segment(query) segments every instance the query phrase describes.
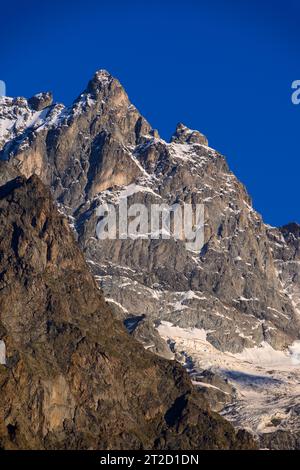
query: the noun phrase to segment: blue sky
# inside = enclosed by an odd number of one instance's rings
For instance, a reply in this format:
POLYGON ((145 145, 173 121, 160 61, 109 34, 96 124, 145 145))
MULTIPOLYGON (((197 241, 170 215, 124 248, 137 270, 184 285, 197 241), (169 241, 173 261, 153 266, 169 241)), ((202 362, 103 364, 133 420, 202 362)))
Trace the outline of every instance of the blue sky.
POLYGON ((256 208, 271 225, 281 225, 291 221, 300 221, 299 192, 300 150, 300 107, 291 103, 291 82, 300 78, 300 5, 298 1, 216 0, 153 1, 115 0, 106 1, 80 0, 42 1, 28 0, 24 2, 16 1, 1 5, 0 52, 0 79, 6 82, 8 95, 28 97, 39 91, 52 90, 56 100, 69 104, 84 88, 96 69, 105 68, 118 78, 125 87, 132 101, 165 139, 169 139, 179 121, 206 134, 210 144, 226 156, 231 168, 247 187, 256 208))

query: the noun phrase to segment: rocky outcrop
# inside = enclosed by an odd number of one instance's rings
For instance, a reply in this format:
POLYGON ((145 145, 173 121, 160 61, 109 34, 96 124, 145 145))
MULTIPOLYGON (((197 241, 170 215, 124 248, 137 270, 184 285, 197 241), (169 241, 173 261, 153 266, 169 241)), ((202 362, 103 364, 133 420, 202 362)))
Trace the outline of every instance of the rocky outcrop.
POLYGON ((20 174, 15 167, 14 167, 6 162, 2 161, 0 161, 0 187, 19 176, 20 176, 20 174))
POLYGON ((5 356, 0 365, 0 447, 6 449, 81 449, 196 448, 248 448, 254 445, 247 434, 238 433, 222 418, 210 411, 206 402, 193 388, 187 375, 178 363, 165 360, 147 351, 127 333, 122 324, 113 315, 88 268, 66 219, 56 210, 49 192, 35 175, 28 180, 18 177, 0 188, 0 341, 5 347, 5 356))
POLYGON ((300 432, 291 432, 284 430, 279 430, 277 431, 263 434, 260 439, 260 446, 265 449, 274 450, 300 450, 300 432))
POLYGON ((51 92, 43 92, 45 93, 40 93, 35 95, 28 100, 28 103, 31 108, 36 111, 40 111, 52 105, 53 101, 53 97, 51 92))
MULTIPOLYGON (((297 307, 299 296, 299 287, 290 258, 281 276, 280 261, 289 256, 272 243, 272 231, 252 208, 250 199, 244 187, 230 171, 223 156, 207 146, 207 138, 179 123, 170 144, 161 139, 130 102, 120 83, 105 71, 98 71, 85 89, 69 109, 57 104, 47 107, 43 116, 24 111, 30 106, 25 99, 3 98, 0 115, 15 122, 16 116, 27 116, 18 121, 19 131, 15 125, 8 129, 1 156, 27 177, 35 172, 50 186, 61 208, 71 219, 87 259, 93 262, 92 269, 106 295, 116 301, 129 316, 146 314, 150 321, 166 320, 183 327, 203 328, 208 331, 208 340, 219 349, 235 352, 267 342, 277 349, 283 349, 299 337, 300 325, 297 307), (142 203, 150 209, 151 204, 205 204, 204 246, 200 253, 186 250, 185 240, 108 240, 100 241, 96 239, 97 207, 108 202, 117 205, 123 190, 128 192, 128 203, 142 203), (143 310, 134 300, 142 293, 143 310), (294 297, 286 283, 293 286, 294 297)), ((284 237, 277 231, 275 237, 284 237)), ((293 261, 297 273, 298 265, 293 261)))
POLYGON ((84 91, 69 108, 55 103, 40 111, 34 111, 25 98, 0 98, 0 124, 4 129, 0 143, 0 155, 15 172, 29 176, 36 173, 51 188, 60 210, 67 216, 97 282, 103 291, 115 316, 125 322, 137 318, 142 318, 131 333, 147 348, 154 352, 168 357, 172 353, 160 340, 155 329, 160 322, 167 322, 183 330, 201 331, 210 350, 238 354, 246 350, 263 351, 286 350, 296 340, 300 340, 299 232, 297 224, 276 228, 268 226, 254 209, 246 190, 229 169, 225 159, 220 153, 209 147, 206 136, 179 123, 169 143, 162 139, 130 102, 121 84, 106 71, 98 71, 84 91), (137 237, 133 239, 97 240, 98 207, 109 203, 117 207, 124 196, 130 204, 143 204, 150 212, 152 204, 181 205, 188 203, 204 205, 204 243, 201 249, 187 249, 184 233, 179 239, 156 239, 137 237))
POLYGON ((144 172, 131 154, 131 149, 153 130, 130 102, 120 83, 105 71, 98 71, 89 83, 86 89, 69 108, 56 104, 41 112, 31 111, 45 104, 45 94, 40 94, 32 100, 21 99, 19 110, 16 106, 15 100, 3 97, 0 115, 6 122, 5 142, 0 157, 4 159, 13 160, 13 164, 18 166, 23 174, 28 177, 35 172, 43 181, 53 187, 57 199, 74 210, 89 198, 111 186, 128 184, 144 172), (15 121, 19 123, 15 130, 15 121), (35 104, 38 99, 42 104, 35 104))
POLYGON ((269 227, 267 231, 268 237, 271 244, 273 255, 276 265, 278 276, 285 292, 292 300, 293 306, 299 315, 300 309, 300 226, 296 223, 291 223, 279 228, 269 227))
POLYGON ((206 137, 198 131, 189 129, 188 127, 181 123, 179 123, 176 128, 176 130, 171 139, 172 142, 184 144, 185 143, 190 144, 197 143, 203 145, 208 145, 208 141, 206 137))
POLYGON ((149 319, 144 315, 137 317, 128 317, 124 322, 126 327, 132 336, 142 344, 144 348, 152 352, 168 359, 174 359, 174 355, 170 349, 168 345, 160 336, 158 332, 155 327, 155 324, 149 319))
POLYGON ((204 370, 200 372, 196 370, 197 371, 191 371, 190 373, 194 386, 196 386, 207 400, 213 410, 219 412, 223 410, 226 405, 233 403, 236 399, 236 390, 227 380, 215 373, 210 370, 204 370))

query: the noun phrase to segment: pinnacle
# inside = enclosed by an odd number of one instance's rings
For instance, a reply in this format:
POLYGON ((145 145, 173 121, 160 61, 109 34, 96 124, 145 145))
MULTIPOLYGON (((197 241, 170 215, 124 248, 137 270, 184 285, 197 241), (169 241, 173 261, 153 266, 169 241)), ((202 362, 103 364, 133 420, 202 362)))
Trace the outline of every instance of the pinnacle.
POLYGON ((193 130, 189 128, 182 123, 178 123, 176 127, 176 129, 173 135, 172 134, 171 142, 192 144, 197 143, 203 145, 208 145, 208 141, 206 137, 198 131, 197 130, 193 130))

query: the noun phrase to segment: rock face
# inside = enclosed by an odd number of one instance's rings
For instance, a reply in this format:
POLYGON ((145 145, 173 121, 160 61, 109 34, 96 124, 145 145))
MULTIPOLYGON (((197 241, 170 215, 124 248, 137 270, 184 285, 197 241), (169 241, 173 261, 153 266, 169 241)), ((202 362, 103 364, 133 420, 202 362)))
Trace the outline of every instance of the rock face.
MULTIPOLYGON (((20 130, 6 124, 7 132, 1 155, 27 177, 34 173, 50 186, 63 211, 71 217, 87 259, 93 262, 93 270, 106 295, 120 304, 129 316, 145 314, 154 320, 167 320, 184 327, 205 328, 209 342, 221 350, 235 352, 267 342, 277 349, 282 349, 299 338, 300 324, 295 301, 287 289, 279 268, 281 252, 278 260, 272 241, 272 231, 252 208, 250 199, 243 186, 230 171, 223 156, 207 146, 207 139, 197 131, 192 131, 182 124, 178 125, 170 144, 161 139, 130 102, 120 83, 105 71, 99 71, 71 107, 52 105, 33 118, 17 120, 20 130), (187 251, 184 240, 96 240, 97 206, 109 202, 117 205, 123 190, 130 192, 129 203, 141 203, 149 207, 154 203, 180 203, 205 204, 205 243, 201 252, 187 251), (140 294, 143 299, 143 309, 137 300, 140 294)), ((1 115, 15 123, 15 116, 22 116, 29 105, 23 98, 19 104, 11 98, 2 98, 1 115)), ((274 228, 275 237, 281 237, 281 232, 274 228)), ((288 242, 283 241, 285 251, 288 242)))
POLYGON ((36 111, 40 111, 52 105, 53 99, 52 93, 48 92, 44 92, 46 93, 40 93, 35 95, 28 100, 28 103, 31 108, 36 111))
POLYGON ((0 187, 19 176, 20 176, 20 174, 15 167, 12 166, 6 162, 2 161, 0 161, 0 187))
POLYGON ((207 448, 247 448, 253 445, 245 433, 237 434, 225 420, 209 410, 207 403, 191 385, 189 378, 179 364, 162 359, 147 351, 129 335, 112 313, 88 268, 65 218, 59 213, 53 203, 49 191, 35 175, 27 181, 23 178, 16 178, 0 188, 0 337, 2 358, 0 366, 0 447, 6 449, 68 449, 207 448))
POLYGON ((105 71, 98 71, 81 94, 69 108, 59 104, 52 104, 40 111, 33 110, 29 101, 23 98, 0 98, 0 123, 2 130, 0 141, 0 157, 13 170, 29 177, 36 173, 51 189, 61 211, 66 214, 98 284, 102 289, 116 316, 123 321, 142 318, 132 333, 146 348, 170 358, 170 351, 163 346, 156 330, 163 321, 183 330, 192 329, 204 335, 209 349, 236 354, 251 350, 285 350, 300 338, 299 227, 296 223, 280 228, 269 227, 252 207, 251 200, 244 187, 231 172, 223 156, 208 146, 207 137, 179 123, 169 143, 164 141, 130 102, 126 93, 118 81, 105 71), (112 204, 117 208, 125 195, 129 204, 143 204, 149 211, 153 204, 204 205, 204 244, 201 250, 187 249, 185 236, 178 239, 158 239, 138 237, 134 239, 98 240, 96 234, 99 205, 112 204))
POLYGON ((292 300, 294 306, 299 313, 300 309, 300 225, 296 223, 291 223, 278 229, 273 228, 269 228, 267 232, 271 244, 279 278, 285 291, 292 300))
POLYGON ((175 142, 183 144, 185 143, 189 144, 196 143, 203 145, 208 145, 208 141, 206 137, 198 131, 196 130, 191 130, 183 124, 179 123, 176 128, 176 130, 171 139, 172 142, 175 142))
POLYGON ((201 373, 197 371, 190 373, 194 384, 202 393, 209 402, 214 410, 220 412, 227 404, 231 404, 235 401, 236 397, 236 391, 233 386, 229 384, 228 380, 223 378, 209 370, 206 370, 201 373))

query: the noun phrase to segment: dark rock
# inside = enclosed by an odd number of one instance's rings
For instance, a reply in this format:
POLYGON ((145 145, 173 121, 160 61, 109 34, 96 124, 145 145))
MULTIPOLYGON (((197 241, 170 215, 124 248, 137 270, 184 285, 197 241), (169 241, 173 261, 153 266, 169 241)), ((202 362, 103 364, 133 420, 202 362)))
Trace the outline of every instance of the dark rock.
POLYGON ((194 385, 202 392, 213 410, 219 412, 227 405, 233 402, 236 398, 236 391, 234 387, 230 384, 226 378, 224 378, 210 370, 202 370, 204 371, 191 373, 190 375, 194 385), (203 385, 207 383, 207 386, 203 385))
POLYGON ((278 450, 300 450, 300 433, 293 431, 292 432, 285 430, 280 430, 280 429, 273 432, 267 433, 263 433, 260 437, 259 441, 261 449, 278 450))

